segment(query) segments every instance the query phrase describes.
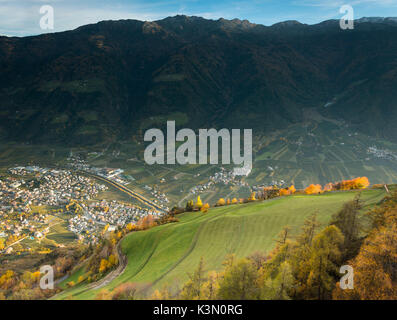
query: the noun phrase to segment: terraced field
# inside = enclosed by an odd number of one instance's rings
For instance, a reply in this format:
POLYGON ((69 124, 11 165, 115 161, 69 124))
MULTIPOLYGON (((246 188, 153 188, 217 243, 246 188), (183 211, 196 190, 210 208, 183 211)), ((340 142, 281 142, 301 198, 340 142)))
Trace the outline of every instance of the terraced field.
POLYGON ((264 137, 259 141, 263 143, 255 150, 253 171, 247 179, 250 184, 270 184, 274 181, 284 180, 288 184, 294 184, 298 188, 304 188, 313 183, 319 183, 323 185, 329 182, 334 182, 359 176, 367 176, 372 183, 394 183, 397 179, 397 145, 381 139, 367 136, 350 127, 345 123, 323 118, 317 114, 309 115, 305 124, 294 125, 286 130, 275 133, 270 137, 264 137), (369 148, 374 146, 378 149, 390 151, 389 155, 385 156, 382 151, 376 154, 368 152, 369 148))
MULTIPOLYGON (((304 188, 313 183, 324 184, 366 175, 372 184, 397 182, 397 144, 378 137, 370 137, 342 121, 324 118, 316 110, 306 111, 304 122, 265 135, 258 129, 253 129, 253 169, 250 175, 243 180, 250 185, 270 185, 276 182, 284 181, 286 185, 294 184, 296 188, 304 188), (379 153, 368 153, 369 147, 376 147, 379 153)), ((68 148, 64 146, 42 146, 10 143, 0 145, 0 167, 5 169, 10 166, 33 164, 45 166, 52 165, 66 166, 66 159, 70 152, 84 154, 89 164, 99 167, 122 168, 130 179, 128 187, 150 199, 154 199, 145 186, 155 187, 166 195, 170 201, 169 206, 179 205, 184 206, 187 200, 196 198, 198 194, 192 195, 189 190, 198 185, 207 183, 209 178, 224 167, 228 170, 233 170, 234 165, 147 165, 143 158, 144 146, 142 136, 130 140, 113 142, 81 148, 68 148)), ((203 201, 214 203, 221 197, 246 197, 250 190, 238 189, 233 190, 226 186, 219 184, 201 194, 203 201)), ((111 190, 103 196, 110 199, 127 200, 111 190)))
MULTIPOLYGON (((88 290, 85 284, 81 284, 57 296, 57 299, 63 299, 71 296, 76 299, 92 299, 103 289, 112 290, 121 283, 132 282, 151 285, 150 289, 145 292, 146 294, 155 288, 160 288, 167 285, 175 290, 183 284, 188 278, 187 274, 195 269, 201 257, 205 260, 206 270, 219 270, 226 255, 233 253, 238 257, 244 257, 256 251, 262 251, 267 252, 273 248, 275 238, 285 225, 291 226, 294 233, 298 231, 306 217, 313 213, 318 213, 319 221, 324 224, 328 222, 332 214, 338 211, 346 201, 353 199, 357 192, 337 192, 321 195, 298 195, 242 205, 237 205, 211 209, 207 214, 194 212, 181 215, 178 223, 165 225, 145 231, 132 233, 126 237, 122 243, 122 249, 128 258, 127 270, 105 287, 99 290, 88 290)), ((385 194, 383 190, 364 190, 361 197, 365 202, 364 211, 381 200, 385 194)))

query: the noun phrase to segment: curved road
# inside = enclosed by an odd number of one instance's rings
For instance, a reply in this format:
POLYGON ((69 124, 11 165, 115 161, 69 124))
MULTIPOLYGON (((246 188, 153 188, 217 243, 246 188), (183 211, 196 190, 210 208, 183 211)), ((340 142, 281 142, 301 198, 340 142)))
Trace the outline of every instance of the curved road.
POLYGON ((116 251, 119 264, 116 269, 113 270, 105 276, 105 277, 94 283, 92 283, 86 288, 90 290, 96 289, 100 289, 108 284, 123 273, 128 263, 127 257, 122 251, 121 247, 121 243, 124 238, 123 238, 119 240, 116 251))

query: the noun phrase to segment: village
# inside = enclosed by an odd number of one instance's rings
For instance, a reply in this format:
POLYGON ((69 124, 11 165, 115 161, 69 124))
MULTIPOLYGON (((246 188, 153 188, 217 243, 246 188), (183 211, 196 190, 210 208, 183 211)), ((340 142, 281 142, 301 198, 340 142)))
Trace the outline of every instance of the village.
MULTIPOLYGON (((79 170, 99 176, 123 186, 126 186, 130 183, 136 180, 132 176, 125 174, 124 170, 120 168, 103 168, 99 167, 91 166, 84 160, 78 155, 71 154, 67 159, 68 161, 68 165, 75 170, 79 170)), ((154 198, 153 202, 163 209, 164 211, 168 211, 170 208, 167 206, 170 202, 167 196, 159 190, 155 186, 151 186, 145 185, 144 189, 148 191, 154 198)), ((163 178, 159 183, 164 183, 165 181, 163 178)))
POLYGON ((96 197, 99 193, 108 189, 105 185, 97 183, 91 179, 71 172, 66 170, 58 170, 33 166, 21 166, 8 169, 8 175, 0 181, 0 238, 4 239, 0 242, 0 249, 8 253, 13 252, 13 245, 20 242, 24 239, 41 239, 49 232, 51 223, 55 216, 61 214, 67 214, 67 204, 73 201, 80 202, 89 200, 96 197))
POLYGON ((244 182, 240 179, 234 174, 234 171, 229 171, 222 167, 220 171, 209 177, 209 181, 204 184, 197 185, 193 187, 190 191, 190 193, 195 194, 199 194, 206 191, 210 190, 214 185, 219 184, 227 186, 237 186, 241 187, 246 186, 250 186, 245 182, 244 182))
MULTIPOLYGON (((397 155, 392 152, 388 150, 383 149, 379 149, 379 148, 375 146, 372 146, 367 149, 367 153, 374 156, 374 157, 382 159, 395 160, 397 159, 397 155)), ((368 159, 369 161, 369 158, 368 159)))
MULTIPOLYGON (((102 200, 98 196, 109 188, 104 183, 98 183, 95 179, 83 175, 72 169, 66 170, 43 168, 36 166, 19 166, 8 169, 7 175, 3 176, 0 182, 0 253, 15 254, 18 247, 18 252, 27 251, 22 245, 25 239, 39 242, 47 236, 50 232, 55 220, 59 223, 65 222, 68 231, 72 232, 81 242, 96 243, 105 229, 111 231, 124 227, 130 223, 134 224, 146 215, 158 216, 160 213, 149 208, 142 208, 136 205, 113 200, 102 200)), ((96 174, 109 178, 115 179, 118 183, 123 183, 123 179, 117 177, 123 170, 107 169, 95 170, 96 174)), ((164 203, 168 201, 165 195, 153 189, 152 194, 158 198, 158 202, 164 203)))
POLYGON ((155 217, 160 214, 156 211, 134 205, 122 203, 114 200, 111 201, 103 200, 91 202, 87 205, 81 205, 83 211, 69 219, 69 230, 77 234, 80 240, 86 242, 96 242, 99 236, 104 230, 109 231, 114 231, 119 228, 124 228, 130 223, 134 224, 144 217, 144 216, 151 215, 155 217))

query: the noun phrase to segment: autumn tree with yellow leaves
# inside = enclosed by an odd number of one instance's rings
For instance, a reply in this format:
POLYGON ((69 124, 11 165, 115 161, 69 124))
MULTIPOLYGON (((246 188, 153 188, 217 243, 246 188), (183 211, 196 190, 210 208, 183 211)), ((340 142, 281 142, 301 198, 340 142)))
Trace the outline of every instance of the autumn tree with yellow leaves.
POLYGON ((252 192, 248 200, 249 201, 256 201, 257 200, 256 197, 256 192, 252 192))
POLYGON ((201 208, 203 205, 202 201, 199 195, 197 198, 197 200, 195 206, 196 209, 201 209, 201 208))

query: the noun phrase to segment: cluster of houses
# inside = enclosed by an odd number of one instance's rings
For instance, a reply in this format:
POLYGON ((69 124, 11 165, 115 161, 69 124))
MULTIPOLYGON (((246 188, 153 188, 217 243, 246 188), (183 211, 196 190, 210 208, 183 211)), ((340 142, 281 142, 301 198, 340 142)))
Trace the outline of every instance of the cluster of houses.
POLYGON ((98 236, 97 236, 99 229, 98 225, 96 224, 94 220, 90 219, 88 216, 84 215, 76 215, 69 219, 69 224, 68 229, 72 232, 76 234, 81 241, 88 240, 86 241, 91 242, 95 243, 98 239, 98 236))
POLYGON ((390 160, 397 160, 397 155, 396 155, 392 152, 388 150, 383 149, 379 149, 375 146, 372 146, 367 149, 367 153, 372 155, 377 158, 385 159, 390 160))
POLYGON ((101 232, 106 225, 110 225, 108 231, 112 231, 118 228, 122 228, 131 223, 135 224, 140 219, 147 215, 151 215, 155 216, 160 214, 152 210, 128 204, 121 203, 115 200, 111 201, 101 200, 103 201, 96 201, 91 203, 86 206, 83 205, 84 213, 72 217, 69 221, 69 230, 77 234, 81 240, 93 241, 98 238, 99 232, 101 232))
POLYGON ((163 193, 154 187, 151 187, 147 185, 145 185, 144 188, 145 189, 149 191, 151 195, 155 198, 153 201, 155 203, 166 211, 170 210, 169 209, 166 205, 170 202, 167 196, 163 193))
POLYGON ((241 179, 236 179, 236 174, 235 176, 234 171, 228 171, 224 168, 221 168, 221 171, 216 173, 208 179, 211 181, 218 184, 231 185, 237 185, 246 186, 246 182, 245 184, 241 179))
POLYGON ((250 187, 252 192, 253 191, 256 192, 261 191, 265 188, 266 189, 271 187, 275 187, 280 188, 285 187, 287 186, 285 180, 281 179, 282 180, 273 180, 268 184, 255 185, 250 187))
POLYGON ((99 192, 105 191, 107 188, 105 185, 97 183, 91 179, 71 172, 67 170, 59 170, 35 167, 18 167, 9 169, 11 174, 25 176, 31 174, 35 175, 28 185, 29 204, 38 205, 36 206, 45 205, 56 206, 68 203, 70 199, 83 200, 89 200, 97 196, 99 192))
MULTIPOLYGON (((46 220, 44 215, 37 214, 33 215, 30 206, 34 199, 32 194, 27 188, 27 184, 23 179, 19 180, 12 177, 7 177, 7 178, 0 180, 0 237, 5 240, 10 239, 18 240, 25 237, 39 237, 42 233, 48 231, 44 227, 46 220)), ((7 251, 12 251, 12 248, 8 248, 7 251)))
MULTIPOLYGON (((113 181, 121 185, 128 185, 130 182, 135 180, 132 176, 125 174, 123 169, 117 168, 103 168, 95 167, 88 165, 86 161, 82 159, 79 155, 75 155, 71 154, 68 158, 69 164, 73 169, 86 171, 113 181)), ((144 188, 149 191, 154 198, 153 202, 155 203, 166 211, 170 209, 166 206, 170 201, 166 195, 154 187, 150 187, 146 185, 144 188)), ((160 181, 161 183, 165 183, 165 179, 163 177, 160 181)))
POLYGON ((220 184, 228 186, 248 186, 248 184, 240 179, 235 175, 234 171, 229 171, 222 167, 220 171, 209 177, 209 181, 204 184, 197 185, 191 188, 190 193, 195 194, 199 194, 206 191, 210 190, 215 184, 220 184))
POLYGON ((27 185, 23 179, 19 180, 9 177, 0 181, 0 214, 4 212, 11 212, 9 213, 18 212, 29 212, 30 208, 29 206, 32 201, 32 197, 29 191, 25 189, 19 187, 27 185))
MULTIPOLYGON (((0 180, 0 237, 10 242, 26 238, 35 239, 40 239, 46 235, 49 231, 48 213, 45 209, 42 213, 31 209, 36 206, 39 207, 45 206, 56 207, 62 207, 73 199, 80 201, 84 201, 96 197, 98 193, 107 189, 105 185, 99 184, 86 177, 72 173, 66 170, 59 170, 29 166, 24 167, 23 166, 8 169, 10 175, 0 180)), ((12 250, 12 247, 8 247, 7 250, 12 250)))

